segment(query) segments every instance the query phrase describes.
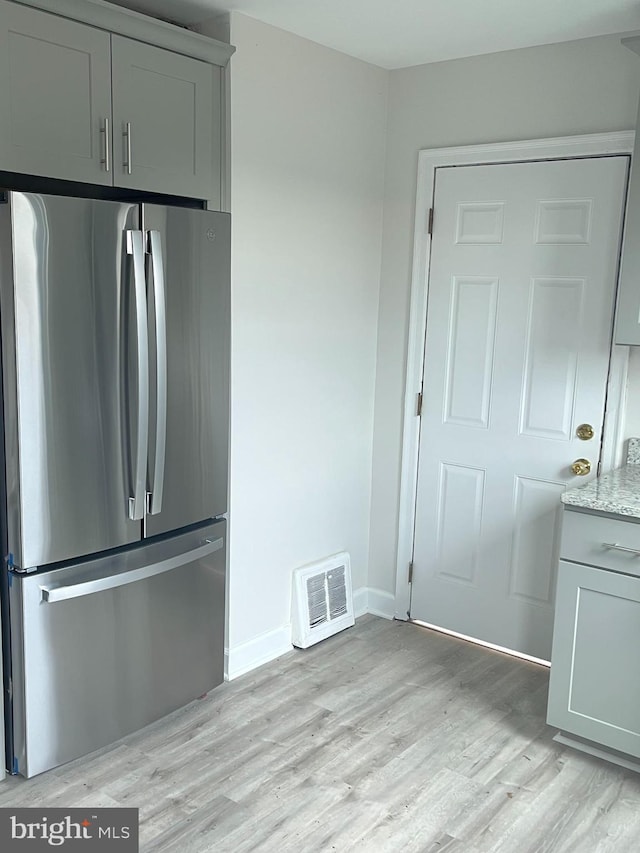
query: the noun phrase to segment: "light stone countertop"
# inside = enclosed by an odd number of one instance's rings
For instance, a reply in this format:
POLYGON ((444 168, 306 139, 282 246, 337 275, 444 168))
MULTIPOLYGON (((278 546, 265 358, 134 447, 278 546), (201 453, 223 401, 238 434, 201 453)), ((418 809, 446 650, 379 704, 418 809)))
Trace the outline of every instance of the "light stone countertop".
POLYGON ((561 497, 563 504, 590 510, 640 518, 640 438, 631 438, 628 444, 627 464, 597 478, 586 485, 567 490, 561 497))

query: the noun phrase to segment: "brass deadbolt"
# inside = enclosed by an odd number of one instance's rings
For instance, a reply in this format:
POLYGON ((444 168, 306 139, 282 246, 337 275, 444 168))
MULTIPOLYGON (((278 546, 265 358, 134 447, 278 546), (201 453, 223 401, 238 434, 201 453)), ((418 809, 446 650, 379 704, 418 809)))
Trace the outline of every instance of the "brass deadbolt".
POLYGON ((592 425, 585 423, 578 426, 576 430, 576 434, 579 439, 584 441, 592 439, 594 436, 594 430, 592 425))

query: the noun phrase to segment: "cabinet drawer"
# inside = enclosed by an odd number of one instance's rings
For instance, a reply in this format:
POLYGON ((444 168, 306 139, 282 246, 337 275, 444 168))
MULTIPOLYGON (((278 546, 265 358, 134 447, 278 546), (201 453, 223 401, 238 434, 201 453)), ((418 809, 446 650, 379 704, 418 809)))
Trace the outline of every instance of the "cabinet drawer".
POLYGON ((640 577, 640 520, 630 519, 625 521, 565 509, 563 516, 563 527, 561 547, 561 555, 562 559, 608 569, 640 577))

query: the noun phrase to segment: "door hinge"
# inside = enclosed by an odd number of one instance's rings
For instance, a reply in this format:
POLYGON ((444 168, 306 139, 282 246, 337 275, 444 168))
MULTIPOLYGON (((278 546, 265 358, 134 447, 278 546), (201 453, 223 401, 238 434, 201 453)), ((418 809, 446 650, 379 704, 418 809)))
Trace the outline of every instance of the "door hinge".
POLYGON ((433 233, 433 225, 434 209, 430 207, 428 216, 427 233, 430 235, 434 234, 433 233))
POLYGON ((414 564, 412 560, 409 564, 408 579, 408 583, 411 584, 413 580, 413 576, 414 564))
POLYGON ((421 417, 422 413, 423 401, 423 395, 421 391, 417 396, 417 400, 416 415, 417 417, 421 417))

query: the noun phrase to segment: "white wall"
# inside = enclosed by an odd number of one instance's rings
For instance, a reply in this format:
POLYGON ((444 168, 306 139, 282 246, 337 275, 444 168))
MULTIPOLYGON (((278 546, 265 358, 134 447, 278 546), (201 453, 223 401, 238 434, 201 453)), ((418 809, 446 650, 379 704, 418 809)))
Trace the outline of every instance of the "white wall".
MULTIPOLYGON (((395 581, 403 400, 406 356, 417 156, 420 149, 629 129, 634 128, 640 82, 640 58, 621 46, 619 36, 606 37, 500 53, 404 69, 390 73, 382 264, 378 335, 369 585, 393 593, 395 581)), ((640 371, 636 371, 630 398, 640 397, 640 371)))
POLYGON ((344 549, 351 553, 354 588, 366 587, 368 567, 374 390, 381 240, 384 155, 388 75, 385 71, 233 12, 229 39, 238 49, 231 61, 232 367, 229 638, 230 675, 236 674, 289 647, 291 573, 294 568, 344 549))

